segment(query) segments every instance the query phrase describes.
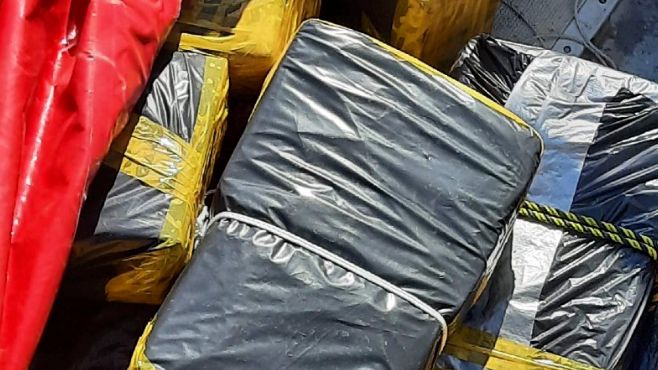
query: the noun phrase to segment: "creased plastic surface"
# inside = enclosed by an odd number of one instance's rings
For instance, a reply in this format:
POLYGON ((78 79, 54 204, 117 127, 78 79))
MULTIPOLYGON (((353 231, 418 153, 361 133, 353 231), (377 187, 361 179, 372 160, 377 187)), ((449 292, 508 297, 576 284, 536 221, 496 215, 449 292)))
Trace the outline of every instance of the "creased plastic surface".
POLYGON ((303 20, 318 15, 320 6, 320 0, 186 0, 183 4, 180 20, 172 38, 182 50, 192 50, 215 54, 228 58, 233 90, 238 93, 256 94, 260 91, 264 78, 283 52, 290 39, 303 20))
MULTIPOLYGON (((2 2, 0 11, 3 46, 0 56, 7 77, 3 77, 3 85, 11 99, 2 104, 3 131, 3 140, 14 153, 6 155, 7 179, 4 215, 12 218, 11 242, 4 233, 0 261, 2 317, 0 325, 0 361, 4 369, 22 369, 26 367, 44 324, 68 255, 85 187, 105 152, 117 126, 121 127, 129 111, 141 93, 155 55, 179 11, 179 2, 172 0, 136 1, 130 0, 119 2, 106 0, 70 1, 41 1, 22 0, 2 2)), ((5 232, 7 228, 6 218, 2 217, 5 232)))
MULTIPOLYGON (((508 227, 538 165, 541 144, 535 133, 493 103, 483 99, 414 59, 354 31, 314 20, 304 24, 270 80, 220 181, 218 211, 227 210, 250 216, 297 235, 396 285, 439 311, 451 323, 476 299, 495 264, 508 234, 508 227)), ((386 294, 352 278, 339 279, 347 285, 337 288, 335 277, 345 274, 317 257, 264 237, 260 243, 277 245, 272 253, 250 240, 235 241, 252 234, 218 229, 202 241, 202 248, 166 301, 142 346, 136 360, 140 368, 214 368, 229 360, 232 369, 250 369, 270 362, 274 368, 350 368, 423 369, 431 363, 438 327, 432 324, 421 330, 415 325, 427 322, 420 310, 409 311, 394 300, 386 311, 381 309, 386 294), (219 284, 225 298, 192 292, 206 281, 208 290, 219 284), (254 319, 268 322, 265 327, 241 324, 254 319), (228 259, 247 261, 231 268, 228 259)))
POLYGON ((386 0, 380 1, 360 0, 356 2, 361 7, 363 28, 370 34, 436 67, 447 70, 458 56, 459 52, 471 37, 483 32, 490 32, 494 17, 500 4, 500 0, 386 0))
MULTIPOLYGON (((546 149, 539 172, 530 189, 529 199, 628 228, 655 238, 657 193, 654 167, 658 156, 656 149, 656 95, 658 85, 575 58, 482 37, 471 42, 455 67, 454 73, 462 82, 481 90, 483 94, 505 101, 507 107, 533 125, 542 134, 546 149)), ((630 248, 601 241, 595 241, 522 219, 515 224, 512 263, 515 279, 511 298, 504 310, 477 317, 470 314, 464 325, 500 338, 499 344, 510 342, 525 349, 512 352, 463 351, 468 342, 457 343, 452 354, 439 361, 439 367, 453 369, 504 369, 511 364, 500 361, 502 357, 517 355, 512 364, 540 369, 606 369, 629 368, 628 353, 634 350, 631 341, 649 299, 656 269, 647 256, 630 248), (537 351, 560 356, 558 361, 543 362, 533 357, 537 351), (575 361, 565 367, 558 362, 575 361)), ((494 275, 493 280, 504 277, 494 275)))
POLYGON ((652 370, 658 368, 658 312, 656 309, 656 298, 654 294, 650 309, 648 309, 642 322, 639 330, 634 338, 635 350, 629 353, 628 360, 631 364, 629 368, 640 370, 652 370))
MULTIPOLYGON (((357 369, 361 368, 422 369, 431 355, 440 327, 436 321, 408 303, 365 280, 301 248, 254 227, 226 220, 216 225, 201 243, 190 268, 181 279, 172 298, 186 304, 167 304, 158 314, 156 325, 148 338, 145 356, 157 369, 250 369, 262 366, 273 369, 357 369)), ((138 362, 133 365, 139 368, 147 368, 138 362)))
POLYGON ((459 81, 474 88, 489 98, 502 105, 506 103, 513 88, 521 77, 533 59, 531 55, 515 50, 506 43, 504 44, 493 38, 484 35, 472 39, 465 47, 455 64, 453 74, 459 81))
POLYGON ((226 59, 190 53, 176 52, 171 55, 163 53, 155 70, 153 80, 148 87, 143 102, 138 108, 138 114, 115 141, 99 173, 90 187, 89 195, 82 212, 65 286, 78 294, 84 292, 89 296, 105 296, 108 300, 141 303, 159 303, 191 253, 194 239, 194 225, 225 127, 227 110, 228 70, 226 59))

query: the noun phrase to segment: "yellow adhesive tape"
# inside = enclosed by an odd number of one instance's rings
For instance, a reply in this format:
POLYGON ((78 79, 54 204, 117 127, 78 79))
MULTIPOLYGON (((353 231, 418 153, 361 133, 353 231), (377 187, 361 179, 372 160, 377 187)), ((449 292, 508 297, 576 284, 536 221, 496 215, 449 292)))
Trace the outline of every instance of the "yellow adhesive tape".
POLYGON ((122 271, 105 285, 107 300, 127 302, 156 304, 161 302, 171 282, 189 259, 193 248, 195 224, 199 205, 203 200, 203 192, 207 186, 226 126, 228 85, 227 60, 208 56, 204 68, 204 79, 193 133, 190 144, 167 129, 141 116, 132 130, 127 130, 116 140, 106 162, 111 166, 149 186, 172 196, 159 237, 162 242, 145 252, 122 261, 122 271))
POLYGON ((602 370, 598 368, 521 344, 502 338, 498 338, 486 333, 467 327, 460 327, 455 333, 451 334, 443 354, 452 356, 458 359, 480 365, 489 370, 602 370))

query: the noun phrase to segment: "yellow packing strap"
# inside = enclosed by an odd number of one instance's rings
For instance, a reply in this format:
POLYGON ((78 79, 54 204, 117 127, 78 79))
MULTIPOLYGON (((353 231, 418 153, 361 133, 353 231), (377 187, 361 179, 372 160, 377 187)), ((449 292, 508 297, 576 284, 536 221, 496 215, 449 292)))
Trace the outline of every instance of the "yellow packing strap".
POLYGON ((450 336, 443 354, 455 357, 460 360, 480 365, 489 370, 604 370, 547 352, 540 350, 502 338, 498 338, 489 334, 463 326, 450 336))
POLYGON ((201 92, 195 125, 190 143, 162 126, 143 117, 138 118, 133 130, 127 130, 114 143, 106 160, 107 164, 153 188, 172 196, 160 235, 161 243, 145 252, 125 259, 120 273, 109 281, 105 287, 107 299, 113 301, 156 304, 161 302, 171 282, 191 256, 194 238, 194 229, 199 206, 203 199, 203 192, 207 184, 226 128, 228 84, 227 61, 221 58, 207 57, 204 68, 204 82, 201 92))
POLYGON ((188 186, 194 181, 195 175, 194 171, 201 154, 193 149, 190 144, 180 137, 166 128, 150 120, 144 116, 136 117, 137 122, 131 130, 125 130, 114 140, 109 152, 104 161, 111 166, 119 169, 123 173, 139 180, 145 184, 181 200, 190 200, 193 189, 188 186))
POLYGON ((144 331, 140 337, 133 352, 129 366, 128 370, 157 370, 153 365, 148 359, 145 352, 146 350, 146 343, 153 329, 154 323, 157 319, 157 315, 148 323, 144 331))

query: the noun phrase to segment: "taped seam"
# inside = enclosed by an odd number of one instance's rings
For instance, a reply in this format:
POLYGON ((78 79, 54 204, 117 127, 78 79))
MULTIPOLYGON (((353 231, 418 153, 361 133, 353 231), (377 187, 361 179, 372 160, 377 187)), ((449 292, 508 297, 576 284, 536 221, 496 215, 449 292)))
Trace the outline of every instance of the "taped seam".
POLYGON ((480 365, 489 370, 506 370, 510 369, 525 370, 604 370, 597 367, 548 352, 504 338, 494 336, 486 332, 463 326, 452 335, 446 349, 446 354, 462 361, 480 365))
POLYGON ((113 145, 104 161, 106 165, 151 187, 182 201, 187 201, 190 197, 189 185, 193 171, 190 165, 202 155, 178 135, 167 128, 140 115, 132 131, 123 132, 113 145))
POLYGON ((409 303, 427 314, 439 322, 442 328, 440 347, 438 352, 442 352, 447 342, 448 328, 447 322, 439 312, 414 295, 376 275, 329 251, 296 235, 271 224, 245 215, 232 212, 222 212, 213 217, 210 223, 214 223, 222 219, 230 219, 265 230, 291 243, 299 246, 351 272, 389 292, 405 300, 409 303))

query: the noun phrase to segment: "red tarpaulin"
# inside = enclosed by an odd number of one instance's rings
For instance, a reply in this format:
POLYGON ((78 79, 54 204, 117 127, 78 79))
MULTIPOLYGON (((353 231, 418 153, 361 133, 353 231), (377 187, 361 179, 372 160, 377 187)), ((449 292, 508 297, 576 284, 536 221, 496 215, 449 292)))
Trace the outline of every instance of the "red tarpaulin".
POLYGON ((144 87, 155 55, 178 14, 181 0, 0 0, 0 86, 4 91, 4 98, 0 100, 0 172, 3 176, 0 187, 0 366, 4 370, 25 369, 37 344, 60 280, 75 231, 79 211, 87 183, 106 151, 114 133, 120 129, 144 87))

